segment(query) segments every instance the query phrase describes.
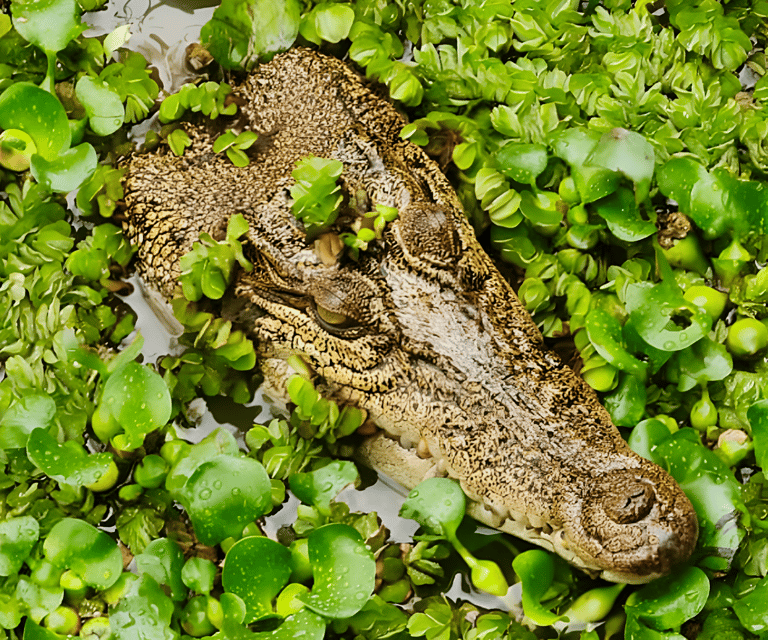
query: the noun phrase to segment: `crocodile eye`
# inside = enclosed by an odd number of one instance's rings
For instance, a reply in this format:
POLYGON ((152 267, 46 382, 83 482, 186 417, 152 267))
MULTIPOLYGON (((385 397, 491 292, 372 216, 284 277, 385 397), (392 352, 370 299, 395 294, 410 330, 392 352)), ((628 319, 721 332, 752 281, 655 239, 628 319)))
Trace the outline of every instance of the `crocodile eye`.
POLYGON ((321 320, 330 325, 337 326, 343 326, 349 323, 351 319, 349 316, 329 310, 317 304, 316 309, 317 314, 321 320))

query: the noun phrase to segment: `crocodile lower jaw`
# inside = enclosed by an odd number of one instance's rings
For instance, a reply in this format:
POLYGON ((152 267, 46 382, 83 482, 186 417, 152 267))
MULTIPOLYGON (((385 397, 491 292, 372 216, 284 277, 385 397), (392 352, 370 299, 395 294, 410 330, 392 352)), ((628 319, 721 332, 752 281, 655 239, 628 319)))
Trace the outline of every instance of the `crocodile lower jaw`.
MULTIPOLYGON (((642 585, 657 578, 662 574, 636 576, 607 569, 588 563, 568 547, 565 537, 565 530, 541 519, 538 523, 535 518, 513 509, 506 509, 504 514, 499 513, 471 495, 467 495, 467 514, 479 522, 542 547, 557 554, 592 577, 598 577, 608 581, 642 585)), ((443 459, 439 459, 429 454, 427 447, 408 442, 404 447, 401 440, 380 429, 376 434, 366 437, 355 453, 355 458, 410 490, 422 481, 431 477, 450 477, 462 481, 448 466, 443 459)))

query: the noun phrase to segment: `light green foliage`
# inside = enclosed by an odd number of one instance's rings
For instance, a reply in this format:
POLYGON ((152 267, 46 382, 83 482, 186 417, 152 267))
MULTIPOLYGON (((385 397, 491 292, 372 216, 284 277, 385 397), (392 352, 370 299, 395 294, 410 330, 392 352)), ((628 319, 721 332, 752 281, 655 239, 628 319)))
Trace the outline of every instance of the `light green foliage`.
POLYGON ((170 95, 164 99, 160 107, 159 117, 161 122, 168 123, 180 119, 186 111, 190 110, 194 113, 199 112, 214 119, 221 115, 230 116, 236 114, 237 106, 234 102, 228 102, 227 97, 231 92, 231 88, 228 84, 209 81, 197 85, 190 83, 183 85, 177 93, 170 95))
POLYGON ((306 226, 308 236, 315 236, 332 225, 338 215, 340 205, 343 199, 340 188, 336 183, 343 170, 343 164, 339 161, 309 156, 298 161, 292 175, 296 182, 290 189, 293 200, 292 207, 293 214, 306 226))
POLYGON ((244 131, 240 134, 236 134, 230 130, 218 137, 213 146, 213 152, 218 153, 226 151, 227 156, 234 165, 240 167, 248 166, 249 159, 245 152, 258 138, 257 134, 251 131, 244 131))

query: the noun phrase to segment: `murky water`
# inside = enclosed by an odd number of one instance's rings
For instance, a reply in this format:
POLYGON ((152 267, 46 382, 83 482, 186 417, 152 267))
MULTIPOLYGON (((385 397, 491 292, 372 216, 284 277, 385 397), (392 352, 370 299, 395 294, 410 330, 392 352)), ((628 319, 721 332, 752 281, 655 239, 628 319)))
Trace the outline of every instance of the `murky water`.
MULTIPOLYGON (((151 64, 158 68, 164 89, 171 94, 194 76, 185 66, 185 51, 188 45, 198 40, 201 27, 210 19, 218 3, 207 0, 176 1, 138 0, 117 0, 107 4, 107 9, 87 15, 87 21, 92 27, 87 36, 107 34, 126 23, 131 26, 131 37, 126 46, 143 54, 151 64)), ((155 294, 146 290, 138 278, 134 277, 135 291, 124 299, 138 315, 136 326, 144 338, 143 354, 145 362, 156 362, 165 355, 179 353, 181 349, 176 340, 181 329, 173 318, 169 307, 155 294)), ((224 398, 196 401, 193 407, 199 417, 195 429, 180 429, 180 435, 191 442, 198 442, 217 427, 223 427, 235 435, 243 445, 243 433, 252 425, 254 419, 265 422, 275 415, 275 408, 258 393, 253 402, 248 407, 241 407, 224 398)), ((399 518, 398 512, 404 500, 405 489, 381 477, 375 484, 361 491, 346 489, 339 497, 354 511, 376 511, 392 533, 392 539, 399 542, 410 541, 417 528, 415 521, 399 518)), ((451 598, 469 600, 482 607, 502 609, 519 609, 520 590, 513 588, 505 599, 469 592, 458 574, 447 594, 451 598)), ((267 519, 266 531, 273 536, 279 527, 293 522, 296 517, 297 500, 291 496, 278 512, 267 519)))

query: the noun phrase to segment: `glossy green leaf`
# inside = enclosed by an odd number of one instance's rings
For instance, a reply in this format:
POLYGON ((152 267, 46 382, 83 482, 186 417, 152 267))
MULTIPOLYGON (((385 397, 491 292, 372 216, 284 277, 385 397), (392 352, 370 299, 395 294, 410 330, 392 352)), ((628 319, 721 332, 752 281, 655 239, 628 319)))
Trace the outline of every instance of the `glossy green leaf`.
POLYGON ((630 320, 640 336, 653 347, 669 352, 681 350, 691 345, 707 334, 713 321, 703 309, 684 299, 682 292, 676 286, 663 282, 653 285, 647 282, 629 284, 626 289, 626 307, 630 314, 630 320))
POLYGON ((156 538, 146 547, 142 553, 136 556, 136 564, 139 575, 149 574, 159 585, 166 587, 166 592, 173 601, 180 602, 187 597, 187 589, 181 579, 181 571, 184 564, 184 555, 178 543, 168 538, 156 538))
POLYGON ((267 58, 290 47, 298 36, 301 10, 299 0, 288 0, 278 3, 267 0, 224 0, 215 11, 211 20, 202 27, 201 40, 220 64, 227 69, 241 69, 250 70, 261 59, 267 58))
POLYGON ((615 128, 611 131, 605 133, 587 159, 586 164, 603 167, 621 174, 635 183, 636 192, 635 197, 638 202, 645 200, 648 194, 655 167, 655 155, 653 147, 642 134, 621 128, 615 128))
POLYGON ((624 188, 619 188, 615 192, 595 203, 594 209, 606 222, 608 228, 615 237, 626 242, 635 242, 653 235, 658 229, 652 221, 642 219, 632 191, 624 188))
POLYGON ((142 445, 144 436, 167 422, 171 414, 171 398, 166 383, 157 373, 148 367, 134 362, 130 362, 123 367, 112 373, 105 383, 100 402, 105 405, 109 412, 125 430, 130 445, 133 449, 142 445))
POLYGON ((601 135, 595 131, 581 127, 576 127, 556 132, 552 137, 550 141, 554 151, 555 155, 559 157, 572 167, 582 165, 586 163, 587 159, 600 141, 601 135))
POLYGON ((190 447, 186 453, 178 458, 166 477, 165 488, 173 494, 179 494, 197 467, 206 461, 211 460, 220 455, 229 456, 236 456, 240 454, 237 442, 233 435, 224 429, 218 428, 198 443, 190 447))
POLYGON ((183 499, 198 538, 203 544, 214 545, 229 537, 239 537, 246 525, 268 512, 272 508, 270 479, 262 465, 254 459, 237 456, 218 456, 199 465, 184 486, 183 499))
POLYGON ((93 147, 88 143, 84 143, 60 153, 55 159, 50 161, 39 155, 33 155, 31 159, 31 171, 34 178, 48 189, 55 192, 68 193, 76 189, 93 174, 97 167, 98 157, 93 147))
POLYGON ((43 547, 47 559, 56 565, 70 569, 78 575, 85 583, 98 589, 106 589, 116 582, 122 572, 122 555, 114 540, 106 533, 97 529, 83 520, 64 518, 54 525, 45 540, 43 547))
POLYGON ((750 424, 752 437, 754 442, 756 462, 761 469, 768 469, 768 400, 760 400, 750 406, 746 413, 750 424))
POLYGON ((356 14, 350 4, 318 4, 311 13, 311 17, 317 35, 323 40, 333 43, 337 43, 348 37, 351 28, 356 14))
POLYGON ((239 596, 246 605, 245 624, 274 615, 272 601, 288 582, 291 574, 291 553, 288 548, 268 538, 255 536, 242 538, 232 546, 227 553, 222 575, 222 584, 225 590, 239 596))
POLYGON ((546 146, 539 144, 534 144, 507 142, 496 151, 493 158, 499 171, 507 177, 519 183, 526 184, 533 184, 538 176, 543 172, 547 165, 548 157, 546 146))
POLYGON ((554 576, 554 563, 550 555, 543 550, 535 549, 518 554, 513 561, 513 569, 522 582, 522 604, 525 615, 538 626, 550 626, 562 618, 544 607, 541 603, 542 599, 552 583, 554 576))
POLYGON ((14 27, 26 40, 49 52, 58 52, 65 48, 68 43, 82 33, 88 27, 80 21, 80 8, 75 0, 15 0, 12 5, 12 11, 14 27))
POLYGON ((727 571, 744 535, 744 531, 739 525, 739 509, 743 508, 740 487, 730 469, 710 450, 702 446, 697 431, 684 427, 657 445, 654 451, 658 464, 665 467, 685 492, 699 516, 699 537, 698 548, 707 556, 697 564, 704 567, 720 571, 727 571))
POLYGON ((31 618, 26 619, 22 640, 60 640, 64 637, 38 624, 31 618))
POLYGON ((520 195, 520 202, 519 209, 532 223, 542 225, 559 225, 563 218, 562 212, 557 208, 557 204, 560 199, 557 193, 545 191, 540 191, 536 193, 529 191, 523 191, 520 195))
POLYGON ((768 610, 768 577, 763 577, 753 590, 743 597, 737 600, 733 605, 733 610, 744 627, 752 633, 759 634, 763 637, 766 629, 766 613, 768 610))
POLYGON ((590 203, 598 200, 612 193, 618 188, 621 177, 619 173, 605 168, 585 165, 572 166, 572 171, 571 175, 583 203, 590 203))
POLYGON ((465 514, 466 504, 466 498, 458 483, 454 480, 447 478, 429 478, 421 483, 410 492, 400 511, 400 517, 416 520, 428 533, 450 538, 455 537, 455 533, 465 514))
POLYGON ((598 308, 593 308, 588 313, 585 319, 585 327, 589 338, 596 351, 609 363, 621 370, 640 376, 644 376, 647 368, 647 364, 633 356, 626 348, 623 343, 621 326, 615 318, 605 310, 598 308))
POLYGON ((38 86, 27 82, 17 82, 0 94, 0 129, 20 129, 29 135, 35 143, 38 154, 48 161, 53 161, 70 146, 71 138, 69 123, 64 108, 57 98, 38 86))
POLYGON ((329 618, 347 618, 358 612, 365 604, 373 592, 375 579, 375 561, 371 552, 358 532, 352 526, 334 522, 315 529, 308 537, 309 557, 313 570, 314 582, 310 593, 300 598, 310 610, 329 618))
POLYGON ((655 447, 671 435, 669 427, 663 421, 653 418, 640 421, 632 430, 627 442, 630 448, 636 453, 648 460, 659 464, 658 458, 654 451, 655 447))
POLYGON ((27 453, 30 461, 43 471, 47 475, 58 482, 70 484, 75 487, 90 485, 95 483, 107 473, 113 460, 112 453, 100 453, 88 454, 82 446, 71 440, 61 446, 45 429, 37 428, 30 434, 27 446, 27 453))
POLYGON ((24 608, 31 619, 38 622, 44 617, 56 609, 62 602, 64 594, 63 589, 57 585, 53 587, 47 587, 36 583, 29 579, 25 574, 19 577, 14 594, 15 598, 18 602, 23 603, 24 608))
POLYGON ((150 575, 145 574, 130 584, 129 588, 117 604, 110 608, 109 621, 112 634, 111 639, 121 640, 178 640, 179 634, 171 629, 170 625, 175 605, 150 575))
POLYGON ((678 391, 688 391, 696 386, 709 381, 721 380, 727 377, 733 369, 733 360, 726 347, 705 335, 704 337, 686 349, 679 351, 673 356, 674 360, 668 364, 667 372, 674 370, 677 375, 678 391))
MULTIPOLYGON (((212 636, 212 640, 321 640, 325 637, 326 629, 326 622, 323 617, 307 609, 302 610, 287 617, 276 629, 269 631, 254 632, 236 622, 229 622, 222 627, 222 631, 212 636)), ((234 596, 226 593, 222 597, 222 604, 227 596, 234 596)))
POLYGON ((646 388, 643 380, 634 374, 623 372, 620 377, 619 383, 616 389, 604 399, 604 403, 611 416, 612 421, 618 426, 626 426, 631 427, 636 425, 645 413, 646 397, 646 388))
POLYGON ((39 534, 39 525, 35 518, 28 516, 10 517, 0 523, 0 576, 9 576, 17 574, 38 540, 39 534))
POLYGON ((706 179, 708 174, 705 168, 698 162, 691 158, 681 157, 683 158, 673 158, 660 167, 657 173, 657 181, 660 191, 666 196, 675 200, 680 207, 681 211, 691 212, 691 192, 697 183, 706 179))
POLYGON ((322 510, 327 511, 331 502, 338 494, 345 487, 357 481, 359 476, 355 464, 350 461, 333 461, 327 465, 308 473, 297 473, 290 476, 289 480, 290 488, 296 497, 306 504, 316 506, 322 510))
POLYGON ((31 432, 38 428, 47 429, 52 425, 56 414, 56 405, 54 400, 46 394, 40 393, 32 393, 16 400, 3 415, 0 421, 0 449, 12 449, 25 448, 31 432))
POLYGON ((123 123, 125 116, 125 111, 119 94, 107 84, 98 79, 83 75, 78 81, 76 87, 76 94, 78 99, 83 105, 88 116, 91 129, 99 136, 106 136, 116 131, 123 123))
POLYGON ((659 631, 675 629, 698 614, 703 608, 709 595, 710 585, 707 575, 698 567, 688 566, 679 569, 671 575, 656 580, 639 590, 629 599, 625 608, 627 614, 637 616, 648 626, 659 631))

